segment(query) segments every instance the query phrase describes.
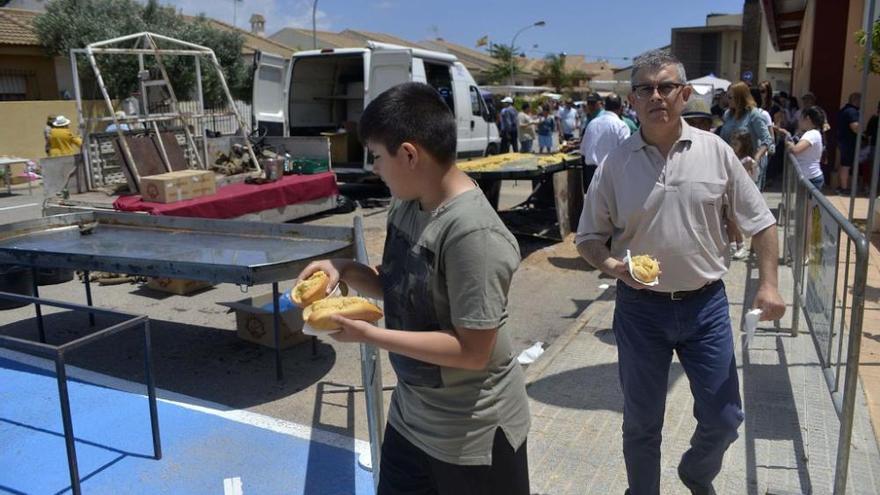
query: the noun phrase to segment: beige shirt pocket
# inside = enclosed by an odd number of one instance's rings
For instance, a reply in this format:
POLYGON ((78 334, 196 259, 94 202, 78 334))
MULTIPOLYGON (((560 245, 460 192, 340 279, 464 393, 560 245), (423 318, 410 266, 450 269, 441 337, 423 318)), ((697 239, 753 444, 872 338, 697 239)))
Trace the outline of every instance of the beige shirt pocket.
POLYGON ((726 189, 725 183, 695 181, 686 183, 691 214, 691 224, 695 232, 706 233, 714 236, 724 231, 724 226, 722 216, 722 211, 726 189))

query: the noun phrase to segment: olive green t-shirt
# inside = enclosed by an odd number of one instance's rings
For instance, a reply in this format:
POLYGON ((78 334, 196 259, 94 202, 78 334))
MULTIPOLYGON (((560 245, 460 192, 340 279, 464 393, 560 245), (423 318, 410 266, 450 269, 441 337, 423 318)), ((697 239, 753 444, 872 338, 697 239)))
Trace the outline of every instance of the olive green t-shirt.
POLYGON ((478 188, 460 194, 432 212, 421 211, 418 201, 393 201, 389 215, 387 235, 380 274, 383 288, 386 327, 390 329, 413 331, 451 330, 455 327, 473 329, 499 329, 494 350, 486 370, 476 371, 439 366, 394 353, 388 353, 399 380, 392 397, 388 422, 412 443, 436 459, 458 465, 490 465, 495 430, 500 427, 515 450, 526 438, 530 422, 523 372, 515 357, 510 338, 505 330, 507 297, 512 277, 520 262, 518 244, 478 188))

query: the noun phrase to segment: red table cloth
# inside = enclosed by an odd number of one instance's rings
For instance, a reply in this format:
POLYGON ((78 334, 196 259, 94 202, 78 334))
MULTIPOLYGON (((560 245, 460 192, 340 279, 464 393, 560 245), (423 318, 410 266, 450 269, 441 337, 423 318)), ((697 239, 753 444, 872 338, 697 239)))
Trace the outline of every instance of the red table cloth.
POLYGON ((310 175, 289 175, 275 182, 261 185, 239 183, 222 187, 213 195, 166 204, 143 201, 140 195, 132 195, 120 196, 114 203, 114 208, 119 211, 144 212, 155 215, 224 219, 233 218, 247 214, 336 195, 338 191, 335 176, 332 172, 310 175))

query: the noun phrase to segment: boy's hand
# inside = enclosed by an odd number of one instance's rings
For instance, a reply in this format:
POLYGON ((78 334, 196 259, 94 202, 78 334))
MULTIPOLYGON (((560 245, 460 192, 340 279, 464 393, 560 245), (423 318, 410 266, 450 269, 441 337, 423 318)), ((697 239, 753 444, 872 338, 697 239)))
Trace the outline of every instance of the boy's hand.
POLYGON ((345 259, 330 259, 316 261, 309 263, 303 271, 298 276, 294 283, 294 285, 307 278, 317 271, 324 271, 328 276, 329 281, 327 287, 328 294, 334 290, 340 281, 345 268, 353 261, 345 259))
POLYGON ((369 341, 369 334, 380 329, 369 322, 357 320, 352 320, 339 315, 333 315, 331 320, 340 325, 341 331, 329 335, 335 340, 341 342, 364 343, 369 341))

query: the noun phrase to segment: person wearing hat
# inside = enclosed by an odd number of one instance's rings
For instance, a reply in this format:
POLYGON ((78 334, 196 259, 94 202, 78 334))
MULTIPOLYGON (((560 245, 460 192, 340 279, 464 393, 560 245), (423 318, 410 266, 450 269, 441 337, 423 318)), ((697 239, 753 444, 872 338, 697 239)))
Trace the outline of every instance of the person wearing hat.
MULTIPOLYGON (((105 128, 105 132, 116 132, 117 128, 123 131, 129 131, 130 129, 129 125, 124 122, 118 125, 114 122, 112 122, 105 128)), ((124 120, 126 117, 126 113, 123 111, 116 111, 115 114, 116 121, 124 120)))
POLYGON ((517 121, 518 113, 516 109, 513 105, 513 101, 512 97, 508 96, 501 100, 503 108, 500 113, 500 121, 501 149, 501 153, 509 153, 512 146, 513 152, 518 152, 518 142, 517 121))
POLYGON ((688 100, 683 111, 682 116, 688 124, 694 127, 709 132, 713 130, 715 117, 708 105, 702 98, 694 97, 688 100))
POLYGON ((582 106, 584 107, 583 116, 580 121, 580 126, 579 128, 582 142, 587 132, 586 130, 589 123, 591 121, 600 115, 604 111, 602 107, 603 104, 602 99, 597 93, 591 92, 586 97, 585 102, 582 106))
POLYGON ((70 127, 70 120, 62 115, 58 115, 52 122, 52 128, 49 134, 49 156, 53 157, 60 156, 67 156, 79 153, 82 145, 82 139, 71 132, 70 127))

